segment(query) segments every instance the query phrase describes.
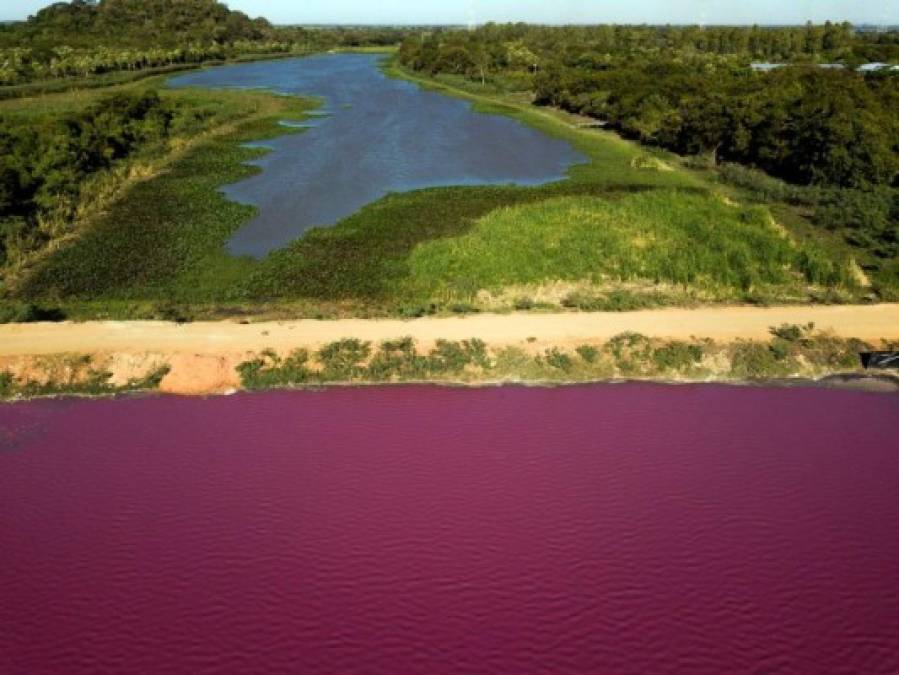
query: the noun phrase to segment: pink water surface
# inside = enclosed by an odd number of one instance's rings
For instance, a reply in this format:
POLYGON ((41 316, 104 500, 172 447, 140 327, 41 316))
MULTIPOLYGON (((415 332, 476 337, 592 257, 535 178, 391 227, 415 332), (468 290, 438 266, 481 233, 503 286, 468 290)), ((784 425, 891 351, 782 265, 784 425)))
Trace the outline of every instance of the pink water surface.
POLYGON ((0 407, 0 671, 3 675, 51 673, 442 673, 897 673, 899 665, 899 396, 818 390, 622 385, 547 389, 376 388, 248 395, 207 400, 155 399, 38 402, 0 407))

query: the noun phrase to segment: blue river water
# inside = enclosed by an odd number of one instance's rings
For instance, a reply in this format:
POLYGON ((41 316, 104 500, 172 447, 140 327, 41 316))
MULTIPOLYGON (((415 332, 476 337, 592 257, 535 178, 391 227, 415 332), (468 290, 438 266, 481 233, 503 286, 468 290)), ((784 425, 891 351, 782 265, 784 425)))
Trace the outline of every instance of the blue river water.
POLYGON ((174 78, 169 83, 172 87, 261 88, 281 93, 321 98, 323 103, 318 115, 303 124, 309 130, 258 143, 272 152, 251 162, 263 170, 258 174, 222 189, 230 199, 259 208, 255 217, 233 235, 227 246, 231 254, 261 257, 291 242, 313 227, 330 226, 389 193, 444 186, 505 184, 534 185, 563 179, 571 166, 586 159, 568 143, 544 134, 507 117, 475 112, 468 102, 422 89, 412 83, 387 77, 379 68, 379 55, 331 54, 311 57, 234 65, 194 72, 174 78))

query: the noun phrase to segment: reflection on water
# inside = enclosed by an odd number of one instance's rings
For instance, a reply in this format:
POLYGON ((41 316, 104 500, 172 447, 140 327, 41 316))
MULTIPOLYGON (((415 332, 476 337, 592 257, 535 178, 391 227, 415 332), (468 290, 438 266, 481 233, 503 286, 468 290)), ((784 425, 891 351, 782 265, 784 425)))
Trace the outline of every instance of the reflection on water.
POLYGON ((721 673, 899 673, 899 506, 898 397, 853 392, 621 385, 544 389, 373 388, 249 395, 205 400, 173 398, 35 403, 0 407, 0 427, 17 439, 16 452, 0 452, 0 672, 36 674, 274 672, 721 673), (16 433, 40 418, 41 433, 16 433))
POLYGON ((252 162, 264 169, 261 174, 224 188, 230 199, 259 206, 258 216, 236 233, 227 246, 232 253, 259 257, 285 245, 312 227, 331 225, 390 192, 449 185, 517 184, 532 185, 562 179, 571 165, 585 159, 568 144, 501 116, 475 113, 467 102, 423 90, 408 82, 387 78, 378 68, 380 56, 341 54, 227 66, 183 75, 170 80, 173 86, 262 87, 285 93, 323 97, 325 115, 305 122, 309 132, 264 141, 274 152, 252 162))

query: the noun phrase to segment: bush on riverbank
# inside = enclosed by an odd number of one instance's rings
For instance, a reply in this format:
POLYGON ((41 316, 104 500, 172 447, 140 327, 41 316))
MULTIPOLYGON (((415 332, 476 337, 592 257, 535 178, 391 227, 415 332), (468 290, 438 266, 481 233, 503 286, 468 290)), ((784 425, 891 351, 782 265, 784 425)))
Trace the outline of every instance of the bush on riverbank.
POLYGON ((168 365, 154 366, 143 375, 131 378, 122 384, 113 382, 113 374, 102 365, 96 364, 91 356, 87 355, 38 358, 29 368, 37 374, 16 375, 12 370, 0 370, 0 399, 79 395, 104 396, 157 390, 170 369, 168 365))
POLYGON ((624 333, 600 345, 581 345, 571 352, 558 347, 504 347, 492 349, 479 339, 456 342, 441 340, 427 353, 419 352, 412 338, 386 341, 374 351, 369 343, 346 339, 327 345, 317 352, 314 361, 304 349, 285 359, 270 351, 237 367, 244 387, 250 389, 358 382, 490 382, 498 381, 549 382, 584 382, 618 378, 690 380, 737 380, 794 377, 818 377, 829 374, 861 371, 859 352, 871 350, 872 346, 859 340, 838 338, 815 330, 810 326, 783 326, 772 329, 772 339, 766 342, 742 340, 731 343, 716 343, 708 339, 686 341, 653 339, 636 333, 624 333))
POLYGON ((244 387, 251 390, 274 388, 308 383, 314 381, 314 373, 307 366, 310 357, 307 349, 296 349, 287 358, 282 359, 274 352, 264 352, 257 358, 240 364, 237 369, 244 387))

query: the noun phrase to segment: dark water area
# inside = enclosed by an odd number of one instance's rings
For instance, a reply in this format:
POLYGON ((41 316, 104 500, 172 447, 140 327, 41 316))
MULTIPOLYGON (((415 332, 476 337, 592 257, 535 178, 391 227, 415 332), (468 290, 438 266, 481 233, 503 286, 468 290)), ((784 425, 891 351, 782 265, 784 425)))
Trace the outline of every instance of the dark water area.
POLYGON ((336 54, 220 67, 179 76, 169 81, 170 86, 235 87, 263 88, 282 93, 323 98, 323 115, 307 123, 308 131, 258 143, 273 151, 252 163, 262 168, 262 173, 224 188, 224 193, 233 200, 259 207, 258 215, 236 233, 227 245, 232 254, 260 257, 289 243, 312 227, 332 225, 388 193, 443 186, 502 184, 534 185, 563 179, 571 165, 586 160, 568 144, 506 117, 474 112, 470 103, 422 89, 408 82, 389 78, 379 70, 380 55, 336 54))
POLYGON ((193 673, 252 672, 711 673, 897 673, 899 664, 899 397, 844 391, 636 385, 550 389, 373 388, 249 395, 205 400, 172 398, 40 402, 0 406, 0 672, 82 674, 100 672, 193 673))

